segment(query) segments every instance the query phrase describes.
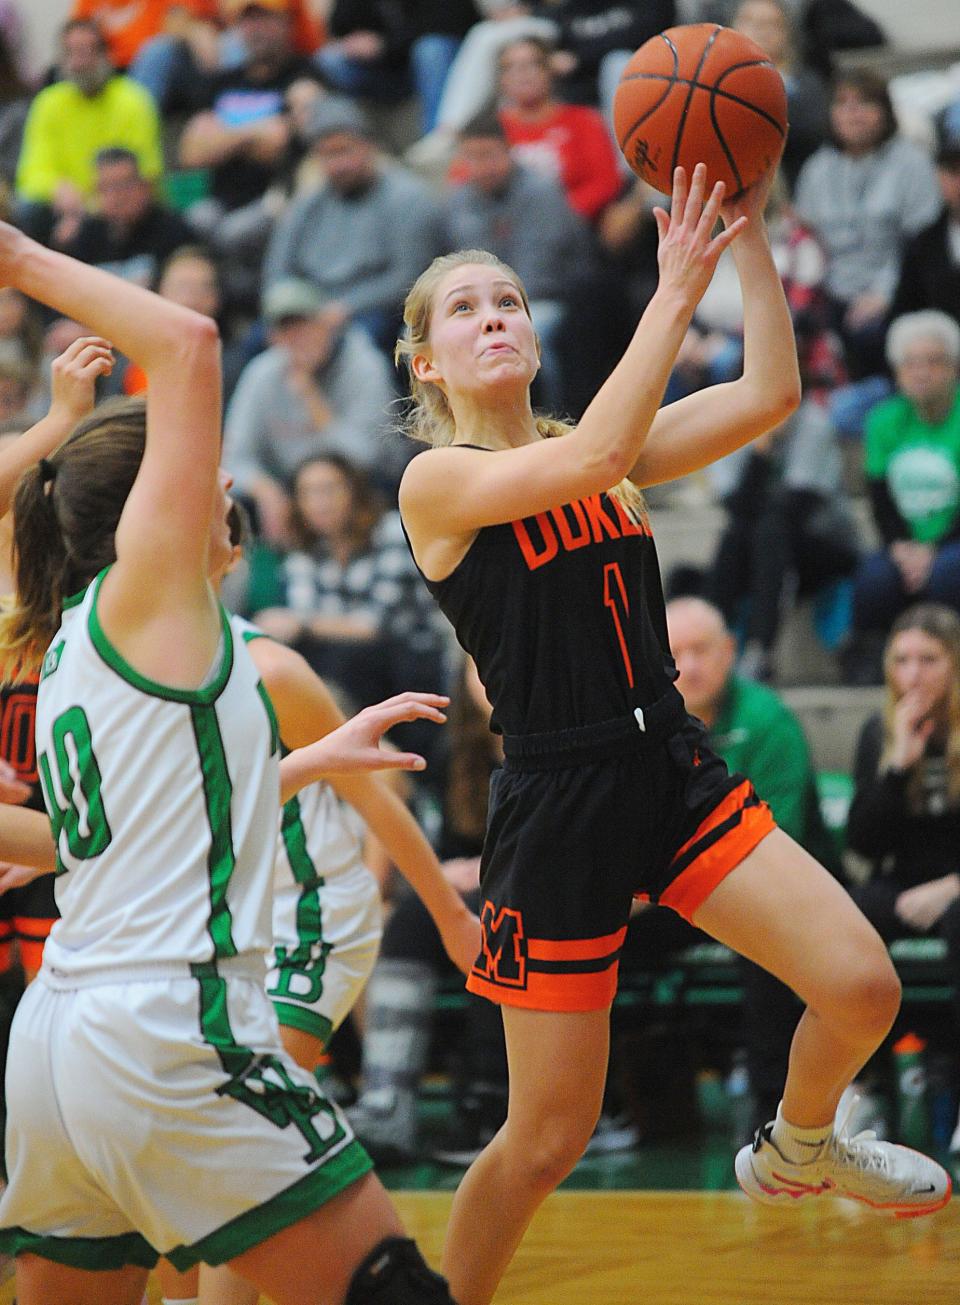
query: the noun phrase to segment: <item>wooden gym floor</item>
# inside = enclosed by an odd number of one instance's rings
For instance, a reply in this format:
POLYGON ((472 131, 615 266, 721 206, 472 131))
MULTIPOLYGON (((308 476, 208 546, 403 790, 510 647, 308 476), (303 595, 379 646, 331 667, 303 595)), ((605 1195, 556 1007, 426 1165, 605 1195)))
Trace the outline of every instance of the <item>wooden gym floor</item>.
MULTIPOLYGON (((956 1305, 960 1299, 960 1200, 927 1219, 898 1221, 879 1218, 849 1203, 826 1201, 783 1212, 756 1207, 736 1192, 563 1191, 553 1196, 540 1211, 496 1298, 496 1305, 808 1305, 815 1301, 831 1305, 956 1305)), ((451 1196, 446 1192, 396 1192, 395 1197, 405 1221, 431 1261, 437 1263, 451 1196)), ((0 1289, 0 1305, 11 1305, 12 1282, 0 1289)), ((150 1305, 160 1300, 151 1282, 150 1305)))

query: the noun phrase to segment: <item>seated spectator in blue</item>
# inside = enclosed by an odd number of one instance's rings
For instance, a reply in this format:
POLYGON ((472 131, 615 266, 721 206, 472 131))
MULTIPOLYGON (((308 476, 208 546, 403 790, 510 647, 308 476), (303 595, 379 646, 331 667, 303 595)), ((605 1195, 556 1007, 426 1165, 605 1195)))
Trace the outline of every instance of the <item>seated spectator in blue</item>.
MULTIPOLYGON (((234 479, 235 491, 253 503, 258 533, 274 546, 287 542, 290 510, 289 486, 296 471, 306 459, 328 453, 341 455, 359 467, 373 470, 383 464, 393 389, 388 363, 362 330, 351 326, 312 283, 288 277, 272 284, 265 293, 261 307, 268 326, 271 347, 251 360, 241 374, 226 414, 223 463, 234 479)), ((399 439, 394 471, 398 479, 403 452, 399 439)))
POLYGON ((411 40, 409 56, 410 75, 420 107, 421 132, 430 132, 436 124, 438 109, 449 71, 459 50, 462 40, 480 16, 473 0, 401 0, 401 6, 411 27, 411 40))
POLYGON ((408 67, 410 46, 413 33, 401 6, 394 0, 332 0, 327 21, 328 39, 315 55, 314 60, 329 88, 349 96, 362 96, 385 102, 401 100, 409 91, 408 67))
POLYGON ((939 115, 936 125, 935 161, 938 181, 943 201, 943 209, 936 221, 913 237, 905 248, 900 281, 893 303, 893 317, 926 309, 937 309, 950 315, 960 324, 960 100, 939 115))
MULTIPOLYGON (((412 561, 396 511, 385 512, 367 474, 340 453, 312 455, 292 477, 293 506, 290 525, 294 548, 280 565, 278 605, 259 612, 254 618, 268 635, 296 647, 330 686, 338 686, 349 704, 369 705, 386 685, 388 697, 406 683, 445 684, 444 661, 447 634, 424 582, 412 561)), ((423 743, 435 755, 436 745, 416 722, 396 735, 398 746, 406 748, 423 743)))
POLYGON ((291 167, 292 130, 284 98, 289 85, 302 77, 320 78, 309 59, 296 49, 292 0, 224 0, 224 10, 242 41, 247 56, 242 64, 219 71, 205 80, 202 109, 187 121, 179 142, 180 167, 212 169, 209 200, 199 202, 188 211, 189 220, 202 234, 214 228, 224 215, 254 202, 291 167))
POLYGON ((263 273, 264 288, 288 276, 310 280, 342 315, 365 329, 377 345, 391 354, 401 324, 403 299, 410 285, 441 248, 439 203, 425 183, 400 165, 380 159, 361 110, 344 97, 326 97, 315 103, 308 127, 312 156, 320 165, 326 180, 294 201, 276 224, 268 246, 263 273))
POLYGON ((587 223, 572 210, 559 183, 541 175, 514 160, 503 127, 493 114, 475 120, 460 132, 457 161, 467 180, 448 189, 445 206, 445 241, 450 249, 488 249, 518 273, 527 288, 532 319, 541 345, 541 370, 538 378, 539 404, 552 411, 568 410, 560 345, 568 310, 570 270, 589 268, 594 255, 587 223))
POLYGON ((737 669, 741 675, 766 682, 774 677, 774 651, 789 596, 808 597, 854 572, 860 553, 856 523, 843 491, 841 453, 825 406, 808 396, 787 422, 726 459, 715 469, 730 478, 730 488, 721 498, 729 517, 705 583, 705 596, 719 607, 731 628, 741 630, 743 646, 737 669))
POLYGON ((798 48, 799 38, 787 0, 739 0, 733 11, 730 26, 754 41, 768 56, 782 75, 787 94, 789 131, 780 166, 790 189, 794 188, 801 164, 818 148, 827 141, 830 130, 826 82, 820 74, 803 63, 798 48))
POLYGON ((849 71, 835 78, 830 111, 833 139, 809 157, 800 170, 794 196, 797 215, 819 238, 828 256, 826 287, 831 300, 833 323, 843 338, 850 377, 856 381, 885 371, 883 344, 906 241, 933 221, 943 204, 932 162, 924 150, 899 134, 887 84, 870 71, 849 71))
MULTIPOLYGON (((901 613, 892 627, 883 657, 886 694, 884 709, 865 723, 857 743, 854 767, 855 791, 847 822, 847 846, 869 861, 868 881, 851 885, 849 890, 866 916, 886 941, 910 935, 936 935, 946 940, 954 993, 955 1036, 960 1038, 960 620, 955 611, 935 604, 918 604, 901 613)), ((960 1152, 960 1124, 950 1148, 960 1152)), ((954 1088, 960 1083, 954 1060, 954 1088)))
MULTIPOLYGON (((161 29, 140 42, 129 66, 130 74, 151 92, 164 117, 195 112, 205 105, 207 76, 243 65, 246 57, 241 6, 228 0, 155 0, 166 9, 161 29)), ((293 27, 293 46, 297 53, 308 56, 313 54, 322 40, 322 28, 311 10, 311 0, 264 0, 260 8, 289 12, 293 27)))
POLYGON ((867 417, 864 465, 874 518, 884 546, 863 561, 854 579, 853 634, 860 646, 861 672, 855 678, 876 683, 879 648, 897 614, 921 597, 960 610, 960 329, 952 318, 933 309, 900 317, 891 325, 886 348, 899 392, 875 406, 867 417))
POLYGON ((84 262, 96 265, 150 289, 155 289, 161 267, 176 249, 195 240, 192 229, 181 216, 160 201, 151 182, 142 174, 136 154, 123 147, 111 147, 99 152, 96 158, 96 211, 79 216, 71 233, 61 221, 53 244, 63 252, 84 262))
MULTIPOLYGON (((710 744, 731 770, 746 774, 772 810, 778 825, 828 868, 835 869, 836 851, 821 816, 809 747, 799 721, 778 695, 767 686, 743 678, 735 672, 736 645, 718 609, 698 598, 673 599, 667 606, 667 629, 671 652, 679 673, 676 683, 688 711, 706 724, 710 744)), ((738 961, 744 987, 742 1038, 747 1051, 755 1122, 758 1126, 777 1107, 793 1030, 802 1009, 798 997, 768 973, 740 957, 738 961)), ((650 953, 666 939, 672 948, 703 940, 703 935, 665 909, 656 906, 641 912, 630 926, 627 947, 634 964, 649 963, 650 953)))
POLYGON ((37 93, 27 115, 15 183, 17 204, 14 217, 23 228, 45 242, 61 219, 73 221, 89 207, 95 192, 95 159, 102 149, 117 146, 128 148, 138 159, 141 172, 152 184, 163 174, 160 126, 156 108, 148 92, 127 76, 117 72, 110 61, 104 37, 96 24, 85 19, 66 22, 60 31, 59 79, 37 93))

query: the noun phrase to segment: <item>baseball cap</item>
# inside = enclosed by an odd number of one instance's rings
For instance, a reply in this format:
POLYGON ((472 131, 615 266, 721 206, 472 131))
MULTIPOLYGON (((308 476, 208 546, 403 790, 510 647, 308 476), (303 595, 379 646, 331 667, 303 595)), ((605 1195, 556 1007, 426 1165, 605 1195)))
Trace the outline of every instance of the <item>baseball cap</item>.
POLYGON ((261 306, 263 316, 269 323, 275 323, 288 318, 310 318, 322 310, 327 301, 321 291, 311 282, 301 278, 287 277, 270 284, 262 295, 261 306))
POLYGON ((935 158, 937 163, 960 164, 960 100, 946 109, 938 116, 935 126, 935 158))
POLYGON ((369 134, 367 123, 362 112, 354 102, 344 96, 326 95, 317 100, 313 106, 306 127, 306 137, 312 144, 324 137, 343 132, 365 137, 369 134))

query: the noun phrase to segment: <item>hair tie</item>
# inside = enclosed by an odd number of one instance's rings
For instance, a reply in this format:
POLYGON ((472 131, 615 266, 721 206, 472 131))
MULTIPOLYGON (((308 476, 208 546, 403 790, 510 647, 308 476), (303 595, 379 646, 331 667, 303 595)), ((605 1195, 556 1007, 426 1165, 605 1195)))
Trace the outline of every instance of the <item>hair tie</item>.
POLYGON ((57 472, 57 466, 46 458, 40 458, 38 465, 40 473, 41 482, 44 486, 55 479, 57 472))

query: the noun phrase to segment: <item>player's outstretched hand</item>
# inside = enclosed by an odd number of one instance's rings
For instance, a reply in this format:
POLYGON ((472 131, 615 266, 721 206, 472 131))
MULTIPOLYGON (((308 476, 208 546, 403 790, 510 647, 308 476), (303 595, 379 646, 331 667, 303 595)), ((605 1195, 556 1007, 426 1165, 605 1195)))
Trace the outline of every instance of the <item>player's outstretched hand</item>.
POLYGON ((73 342, 51 363, 51 395, 50 414, 61 418, 72 427, 93 409, 95 401, 95 387, 98 377, 110 374, 114 365, 114 356, 109 342, 101 337, 83 336, 73 342))
POLYGON ((449 703, 449 698, 442 695, 409 691, 365 708, 342 725, 314 743, 294 751, 281 763, 282 795, 284 799, 306 784, 324 776, 390 769, 418 771, 425 769, 426 761, 420 754, 382 749, 379 745, 383 736, 397 724, 420 719, 442 724, 447 720, 443 710, 449 703))
POLYGON ((653 209, 659 236, 658 258, 660 287, 675 289, 696 304, 704 292, 721 254, 747 226, 745 215, 714 236, 725 192, 723 182, 718 182, 706 196, 706 168, 701 162, 695 168, 689 183, 683 167, 675 168, 670 213, 659 207, 653 209))

